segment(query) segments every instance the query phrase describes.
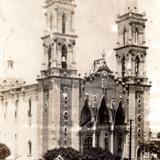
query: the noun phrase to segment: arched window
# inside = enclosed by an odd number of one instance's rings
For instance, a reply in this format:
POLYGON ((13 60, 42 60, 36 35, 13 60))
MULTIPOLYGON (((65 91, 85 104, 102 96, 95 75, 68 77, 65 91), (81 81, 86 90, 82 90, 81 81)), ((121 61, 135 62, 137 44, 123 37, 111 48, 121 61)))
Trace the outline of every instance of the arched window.
POLYGON ((53 26, 52 22, 53 24, 53 18, 51 13, 49 20, 49 26, 50 24, 49 28, 50 26, 50 30, 52 30, 52 24, 53 26))
POLYGON ((85 103, 81 112, 81 116, 80 125, 82 127, 87 124, 87 123, 91 121, 91 114, 88 104, 88 98, 87 100, 86 98, 85 103))
POLYGON ((124 77, 125 73, 125 57, 123 55, 121 63, 122 69, 122 77, 124 77))
POLYGON ((32 143, 29 139, 28 144, 28 154, 31 155, 32 153, 32 143))
POLYGON ((125 121, 125 114, 124 110, 122 106, 122 101, 121 103, 120 101, 119 106, 116 112, 115 123, 115 125, 123 125, 125 121))
POLYGON ((138 76, 139 72, 139 67, 140 61, 139 56, 136 56, 135 61, 135 75, 138 76))
POLYGON ((66 21, 67 17, 66 19, 66 14, 63 14, 62 17, 62 33, 66 33, 66 21))
POLYGON ((139 40, 139 29, 137 27, 135 30, 135 44, 138 44, 139 40))
POLYGON ((29 105, 28 112, 28 116, 31 117, 32 115, 32 104, 31 99, 29 99, 28 104, 29 105))
POLYGON ((48 67, 50 70, 51 66, 51 47, 49 45, 48 54, 48 67))
POLYGON ((127 41, 127 33, 125 28, 124 27, 123 34, 123 45, 126 45, 127 41))
POLYGON ((103 97, 100 108, 99 107, 98 116, 98 124, 103 125, 105 124, 109 124, 109 113, 107 108, 106 103, 105 97, 103 97))
POLYGON ((61 59, 62 63, 62 68, 65 69, 67 68, 67 51, 68 53, 66 45, 63 45, 62 48, 62 55, 61 59))
POLYGON ((91 151, 92 147, 92 137, 88 137, 84 140, 83 145, 83 152, 86 153, 89 151, 91 151))

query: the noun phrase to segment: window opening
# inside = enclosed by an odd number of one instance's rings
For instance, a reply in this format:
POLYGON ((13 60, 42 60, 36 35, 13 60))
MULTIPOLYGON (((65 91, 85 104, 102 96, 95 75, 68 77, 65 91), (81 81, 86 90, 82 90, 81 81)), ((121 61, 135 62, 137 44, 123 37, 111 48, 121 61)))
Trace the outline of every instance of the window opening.
POLYGON ((66 15, 64 13, 62 16, 62 33, 66 33, 66 15))
POLYGON ((68 53, 66 45, 63 45, 62 48, 62 68, 65 69, 67 68, 67 51, 68 53))

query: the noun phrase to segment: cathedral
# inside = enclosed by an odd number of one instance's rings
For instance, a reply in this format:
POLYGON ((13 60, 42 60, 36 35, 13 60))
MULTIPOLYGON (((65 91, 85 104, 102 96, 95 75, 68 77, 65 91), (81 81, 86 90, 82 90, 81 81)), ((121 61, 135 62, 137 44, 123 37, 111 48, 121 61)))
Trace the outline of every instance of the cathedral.
MULTIPOLYGON (((118 38, 115 53, 117 71, 113 72, 108 66, 106 62, 104 52, 100 59, 94 61, 91 72, 82 78, 77 74, 75 58, 76 54, 75 48, 77 36, 74 29, 74 24, 75 4, 74 0, 45 0, 44 9, 45 9, 46 27, 44 34, 41 38, 44 51, 43 70, 40 71, 40 76, 37 77, 37 83, 30 85, 25 84, 23 80, 12 77, 7 77, 0 80, 0 142, 5 144, 11 149, 11 156, 8 158, 16 160, 21 159, 36 160, 43 159, 43 155, 47 150, 59 147, 72 147, 80 151, 85 153, 93 147, 100 147, 104 149, 109 149, 111 153, 115 156, 117 160, 125 159, 140 160, 142 155, 139 147, 141 143, 149 139, 149 121, 146 119, 149 113, 149 105, 150 89, 151 85, 146 75, 146 59, 148 47, 145 44, 145 34, 146 20, 145 15, 138 12, 135 0, 130 0, 126 13, 118 16, 116 21, 118 28, 118 38)), ((8 65, 8 69, 11 73, 15 61, 11 59, 7 61, 8 65)))

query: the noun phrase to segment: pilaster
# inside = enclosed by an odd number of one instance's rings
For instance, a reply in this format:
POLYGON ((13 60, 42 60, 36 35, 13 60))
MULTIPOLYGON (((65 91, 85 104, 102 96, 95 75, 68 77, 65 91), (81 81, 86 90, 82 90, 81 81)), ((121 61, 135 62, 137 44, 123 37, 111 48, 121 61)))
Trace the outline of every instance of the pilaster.
POLYGON ((72 123, 71 144, 72 147, 78 150, 80 149, 79 146, 79 120, 80 117, 78 116, 80 115, 79 111, 80 113, 79 106, 80 108, 79 104, 80 106, 79 97, 79 84, 80 86, 79 82, 80 84, 79 80, 73 80, 72 83, 72 106, 71 104, 72 108, 72 111, 71 115, 72 123))

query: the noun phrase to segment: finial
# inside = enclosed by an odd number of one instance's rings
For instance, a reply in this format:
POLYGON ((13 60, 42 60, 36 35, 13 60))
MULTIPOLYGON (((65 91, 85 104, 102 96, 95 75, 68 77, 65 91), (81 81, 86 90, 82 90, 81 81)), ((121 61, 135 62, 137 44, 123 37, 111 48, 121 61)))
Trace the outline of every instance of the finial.
POLYGON ((102 51, 102 58, 105 59, 106 55, 104 48, 102 51))

